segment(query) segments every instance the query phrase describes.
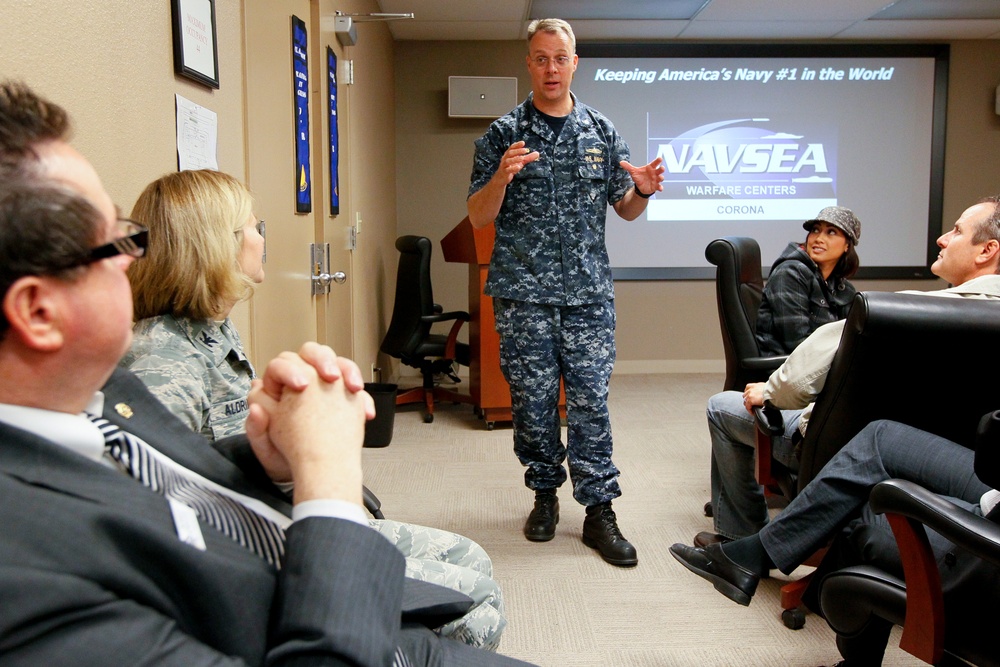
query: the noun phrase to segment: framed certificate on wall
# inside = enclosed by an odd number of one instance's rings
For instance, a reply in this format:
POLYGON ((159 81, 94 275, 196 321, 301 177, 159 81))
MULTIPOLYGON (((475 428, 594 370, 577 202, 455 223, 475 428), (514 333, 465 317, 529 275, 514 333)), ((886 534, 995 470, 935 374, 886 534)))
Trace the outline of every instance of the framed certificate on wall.
POLYGON ((215 0, 172 0, 173 38, 173 45, 175 72, 216 89, 220 88, 218 68, 218 55, 216 25, 215 0))

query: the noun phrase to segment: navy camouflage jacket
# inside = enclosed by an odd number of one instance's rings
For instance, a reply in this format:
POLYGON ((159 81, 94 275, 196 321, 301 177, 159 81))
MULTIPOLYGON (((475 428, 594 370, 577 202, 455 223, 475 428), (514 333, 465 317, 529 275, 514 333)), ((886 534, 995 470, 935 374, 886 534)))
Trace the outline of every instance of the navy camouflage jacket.
POLYGON ((490 296, 543 304, 574 306, 613 299, 613 286, 605 238, 607 206, 621 200, 634 182, 618 162, 630 159, 628 146, 606 117, 574 98, 574 106, 558 138, 533 106, 531 93, 523 103, 493 123, 477 142, 469 196, 482 189, 494 174, 505 151, 515 142, 524 140, 528 148, 540 152, 539 159, 526 165, 508 186, 501 209, 495 221, 496 238, 485 290, 490 296))

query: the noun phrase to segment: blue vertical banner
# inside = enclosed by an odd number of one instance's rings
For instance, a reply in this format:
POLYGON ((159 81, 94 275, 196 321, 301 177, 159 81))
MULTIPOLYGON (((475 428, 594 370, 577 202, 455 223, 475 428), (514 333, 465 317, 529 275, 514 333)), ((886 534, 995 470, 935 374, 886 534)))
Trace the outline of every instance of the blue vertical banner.
POLYGON ((332 49, 327 45, 328 92, 329 114, 330 165, 329 169, 330 183, 330 215, 339 215, 339 142, 337 108, 337 59, 332 49))
POLYGON ((305 23, 293 14, 292 19, 293 71, 293 82, 295 105, 295 154, 296 172, 295 176, 296 194, 296 213, 311 213, 311 198, 310 141, 308 99, 307 32, 305 23))

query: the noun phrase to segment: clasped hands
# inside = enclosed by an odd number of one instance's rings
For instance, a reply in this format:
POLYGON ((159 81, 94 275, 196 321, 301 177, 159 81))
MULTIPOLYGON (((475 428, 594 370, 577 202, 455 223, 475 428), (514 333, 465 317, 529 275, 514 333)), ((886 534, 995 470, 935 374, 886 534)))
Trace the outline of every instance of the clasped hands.
POLYGON ((294 501, 333 499, 362 503, 361 453, 365 421, 375 416, 374 402, 365 390, 360 368, 352 361, 338 356, 328 347, 311 342, 303 345, 298 353, 284 352, 268 363, 261 377, 254 380, 249 396, 250 409, 246 424, 246 433, 255 454, 272 480, 276 482, 294 482, 294 501))

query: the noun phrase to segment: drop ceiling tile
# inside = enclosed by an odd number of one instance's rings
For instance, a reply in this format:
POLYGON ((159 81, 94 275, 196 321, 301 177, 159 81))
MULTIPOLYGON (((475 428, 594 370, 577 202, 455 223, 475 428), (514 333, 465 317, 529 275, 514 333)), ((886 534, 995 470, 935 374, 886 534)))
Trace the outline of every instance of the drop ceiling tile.
MULTIPOLYGON (((529 0, 379 0, 379 5, 382 11, 388 13, 414 13, 414 20, 425 21, 447 21, 494 22, 521 21, 526 17, 529 0)), ((442 29, 448 31, 447 26, 442 29)))
POLYGON ((524 38, 524 29, 522 21, 441 21, 435 22, 415 20, 411 21, 396 21, 389 25, 393 36, 396 40, 441 40, 445 41, 464 40, 516 40, 524 38))
POLYGON ((926 19, 1000 19, 1000 4, 995 0, 899 0, 872 17, 877 20, 890 19, 901 19, 905 20, 926 19))
POLYGON ((622 2, 616 2, 605 0, 532 0, 530 11, 530 18, 541 18, 558 17, 575 23, 573 19, 634 20, 661 20, 678 19, 687 20, 694 16, 708 0, 672 0, 668 3, 661 0, 630 0, 622 2))
POLYGON ((821 2, 804 2, 800 0, 768 0, 764 4, 758 0, 712 0, 696 17, 696 21, 747 21, 760 22, 778 18, 796 21, 827 21, 836 20, 853 21, 865 19, 884 7, 891 0, 841 0, 821 2))
POLYGON ((605 21, 575 20, 572 24, 578 42, 586 41, 645 40, 651 41, 655 40, 672 39, 678 37, 689 22, 676 20, 647 20, 643 21, 625 20, 605 21))
POLYGON ((834 37, 853 24, 847 21, 706 21, 696 20, 679 35, 683 39, 735 40, 825 39, 834 37))
POLYGON ((880 20, 876 21, 870 20, 856 24, 837 36, 841 38, 860 39, 936 39, 940 40, 961 39, 979 39, 996 38, 1000 28, 1000 20, 880 20))

